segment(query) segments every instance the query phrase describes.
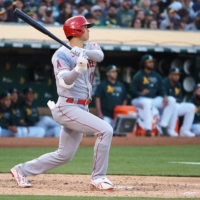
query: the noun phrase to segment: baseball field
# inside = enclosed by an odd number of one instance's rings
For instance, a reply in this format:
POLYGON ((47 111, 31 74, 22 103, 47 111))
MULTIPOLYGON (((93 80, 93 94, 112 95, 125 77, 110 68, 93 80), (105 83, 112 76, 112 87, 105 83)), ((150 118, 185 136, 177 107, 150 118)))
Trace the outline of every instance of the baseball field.
POLYGON ((174 199, 200 199, 200 138, 144 138, 146 137, 125 138, 121 137, 113 139, 112 145, 110 151, 109 165, 107 177, 116 185, 114 191, 90 191, 90 176, 92 168, 93 158, 93 146, 95 141, 94 137, 89 138, 85 137, 83 140, 74 158, 70 163, 63 165, 48 172, 48 173, 28 178, 33 187, 31 188, 18 188, 15 181, 9 173, 10 168, 17 164, 27 161, 49 152, 56 151, 58 143, 58 139, 15 139, 13 138, 0 140, 0 199, 26 199, 30 200, 35 199, 81 200, 92 199, 102 200, 135 199, 163 199, 167 198, 174 199))

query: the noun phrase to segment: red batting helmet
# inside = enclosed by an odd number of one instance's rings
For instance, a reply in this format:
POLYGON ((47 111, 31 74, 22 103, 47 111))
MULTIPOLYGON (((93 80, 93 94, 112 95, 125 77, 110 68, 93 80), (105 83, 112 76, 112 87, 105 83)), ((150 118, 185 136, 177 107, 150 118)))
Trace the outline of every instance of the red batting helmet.
POLYGON ((73 36, 80 36, 84 33, 84 29, 83 26, 86 25, 87 25, 88 28, 92 27, 94 25, 93 23, 89 23, 84 16, 74 16, 76 17, 72 17, 67 20, 66 21, 63 26, 63 29, 65 33, 66 37, 73 36))

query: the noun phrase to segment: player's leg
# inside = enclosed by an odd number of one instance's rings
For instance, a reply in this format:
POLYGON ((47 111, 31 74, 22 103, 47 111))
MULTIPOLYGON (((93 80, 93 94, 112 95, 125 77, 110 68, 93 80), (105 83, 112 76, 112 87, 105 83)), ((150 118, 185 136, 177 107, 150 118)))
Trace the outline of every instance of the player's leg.
POLYGON ((54 126, 56 127, 52 127, 48 129, 47 130, 45 133, 45 137, 59 137, 60 135, 61 126, 54 126))
POLYGON ((200 136, 200 124, 193 124, 191 128, 191 130, 196 136, 200 136))
POLYGON ((24 137, 30 137, 43 138, 45 134, 45 130, 41 127, 17 127, 18 129, 18 133, 15 134, 15 137, 21 138, 24 137))
POLYGON ((168 96, 168 103, 165 107, 163 104, 163 98, 159 96, 155 98, 154 97, 152 105, 158 108, 158 109, 162 109, 162 112, 160 121, 159 125, 160 125, 164 134, 165 135, 169 135, 166 128, 168 126, 170 118, 171 118, 172 114, 176 104, 176 102, 175 98, 174 98, 170 96, 168 96))
POLYGON ((1 132, 0 138, 1 137, 14 137, 15 135, 15 133, 7 129, 3 129, 2 127, 1 132))
POLYGON ((138 116, 144 123, 145 129, 148 131, 152 129, 152 123, 151 125, 152 119, 151 121, 152 117, 151 113, 152 105, 152 99, 143 97, 140 97, 135 99, 131 101, 132 105, 136 107, 137 108, 142 109, 142 112, 139 113, 143 113, 142 116, 138 116))
POLYGON ((31 185, 28 181, 26 177, 29 176, 37 175, 52 169, 58 166, 66 163, 70 161, 73 157, 80 143, 83 134, 70 130, 65 127, 62 127, 60 135, 59 144, 59 148, 57 151, 50 153, 45 154, 33 160, 18 165, 11 169, 11 173, 15 178, 17 182, 20 187, 31 187, 31 185))
MULTIPOLYGON (((88 112, 84 110, 77 106, 73 106, 69 105, 71 106, 56 107, 58 108, 52 110, 53 117, 57 121, 62 125, 66 126, 70 129, 80 132, 88 134, 95 134, 98 136, 95 143, 94 151, 94 155, 92 177, 92 181, 95 180, 99 181, 104 185, 105 181, 109 181, 106 179, 104 179, 106 175, 108 166, 109 151, 113 134, 113 129, 108 123, 88 112)), ((113 188, 113 185, 109 185, 108 187, 113 188)), ((98 182, 91 182, 95 184, 98 182)), ((97 188, 98 183, 97 185, 95 185, 97 188)), ((101 188, 104 189, 108 189, 106 188, 101 188)))
POLYGON ((180 136, 187 137, 193 137, 196 135, 189 130, 191 129, 194 118, 195 112, 195 108, 194 104, 185 102, 184 102, 180 104, 178 115, 180 116, 184 116, 183 123, 180 129, 180 136))
POLYGON ((179 134, 175 132, 175 128, 178 117, 178 113, 180 106, 179 102, 178 104, 177 102, 174 107, 174 109, 172 113, 171 117, 169 121, 168 128, 168 132, 171 137, 177 137, 178 135, 179 134))

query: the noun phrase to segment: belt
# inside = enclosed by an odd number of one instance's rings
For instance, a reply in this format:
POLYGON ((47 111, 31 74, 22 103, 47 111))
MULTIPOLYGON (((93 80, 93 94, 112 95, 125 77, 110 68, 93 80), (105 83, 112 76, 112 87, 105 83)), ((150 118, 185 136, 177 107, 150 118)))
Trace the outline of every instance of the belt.
POLYGON ((68 98, 67 97, 66 102, 70 103, 74 103, 84 105, 85 106, 90 104, 91 100, 89 99, 84 100, 80 99, 77 100, 77 101, 73 98, 68 98))

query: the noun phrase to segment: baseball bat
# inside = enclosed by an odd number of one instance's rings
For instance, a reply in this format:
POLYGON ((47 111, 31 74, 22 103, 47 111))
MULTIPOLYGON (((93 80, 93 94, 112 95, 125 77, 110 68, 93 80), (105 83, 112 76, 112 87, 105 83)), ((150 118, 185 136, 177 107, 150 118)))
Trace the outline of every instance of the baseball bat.
POLYGON ((71 50, 71 47, 62 41, 58 38, 45 28, 30 17, 20 10, 16 8, 13 13, 23 20, 24 21, 35 28, 36 29, 43 33, 44 34, 48 36, 54 40, 61 44, 67 48, 71 50))

